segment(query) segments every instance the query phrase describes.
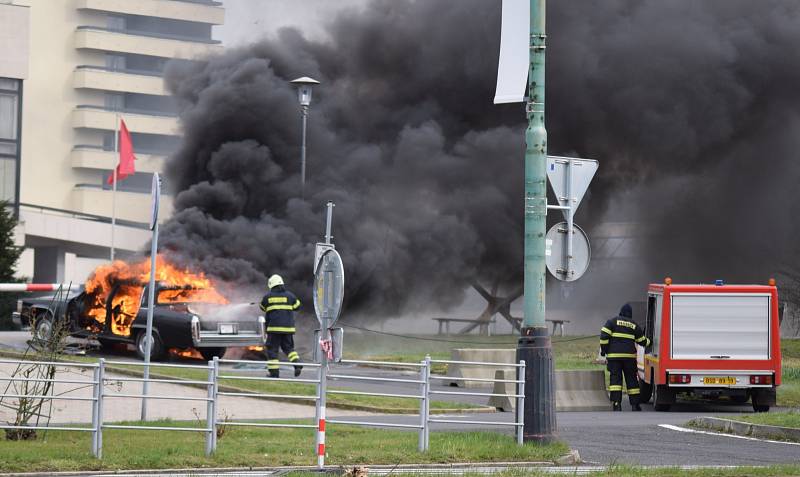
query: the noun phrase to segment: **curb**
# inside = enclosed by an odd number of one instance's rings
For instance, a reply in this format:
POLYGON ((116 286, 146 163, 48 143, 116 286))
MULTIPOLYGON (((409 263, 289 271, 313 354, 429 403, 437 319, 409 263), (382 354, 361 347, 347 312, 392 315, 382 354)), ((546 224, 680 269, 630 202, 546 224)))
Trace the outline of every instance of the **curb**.
MULTIPOLYGON (((15 473, 0 473, 0 477, 47 477, 51 476, 64 477, 89 477, 99 475, 107 476, 120 475, 179 474, 202 475, 236 472, 266 472, 279 474, 298 471, 317 472, 317 466, 285 466, 283 467, 239 467, 164 469, 142 469, 83 471, 15 473)), ((361 464, 333 465, 326 466, 327 472, 334 472, 338 470, 355 467, 367 467, 371 470, 378 471, 399 472, 418 469, 443 471, 450 470, 469 470, 477 467, 486 468, 509 469, 535 467, 546 467, 553 466, 555 462, 476 462, 474 463, 428 464, 378 465, 361 464)))
POLYGON ((800 442, 800 429, 777 426, 756 424, 726 419, 710 417, 699 417, 688 422, 689 426, 701 427, 742 436, 792 441, 800 442))
MULTIPOLYGON (((419 409, 413 408, 383 408, 358 404, 337 403, 329 401, 326 407, 345 410, 361 411, 379 414, 390 414, 411 415, 419 413, 419 409)), ((431 409, 429 414, 473 414, 496 413, 496 408, 485 406, 473 408, 431 409)), ((134 377, 142 377, 144 373, 111 365, 104 369, 117 374, 134 377)), ((252 390, 228 385, 220 385, 219 390, 226 392, 253 392, 252 390)), ((23 357, 21 353, 0 349, 0 356, 18 359, 23 357)), ((183 380, 182 378, 151 372, 150 376, 154 379, 183 380)), ((297 403, 292 400, 271 399, 253 395, 252 399, 276 402, 286 402, 297 403)), ((174 383, 176 384, 201 389, 205 389, 204 385, 174 383)), ((68 360, 58 360, 67 363, 75 363, 68 360)))

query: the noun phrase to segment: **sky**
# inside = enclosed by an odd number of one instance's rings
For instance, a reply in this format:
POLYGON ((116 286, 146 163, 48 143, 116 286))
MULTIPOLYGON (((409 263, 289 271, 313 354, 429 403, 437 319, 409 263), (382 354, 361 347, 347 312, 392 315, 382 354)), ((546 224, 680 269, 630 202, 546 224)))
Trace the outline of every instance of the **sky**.
POLYGON ((222 0, 226 11, 226 24, 215 28, 215 37, 222 41, 227 46, 237 46, 250 43, 263 36, 274 34, 281 26, 295 26, 302 30, 306 36, 317 37, 324 35, 322 27, 326 18, 342 10, 363 5, 367 0, 222 0))

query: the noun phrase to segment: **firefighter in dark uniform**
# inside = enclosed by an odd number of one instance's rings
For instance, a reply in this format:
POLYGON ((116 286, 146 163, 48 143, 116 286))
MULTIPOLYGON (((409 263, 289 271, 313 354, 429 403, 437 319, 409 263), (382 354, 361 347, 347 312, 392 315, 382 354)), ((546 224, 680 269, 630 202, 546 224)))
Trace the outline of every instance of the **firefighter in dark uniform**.
MULTIPOLYGON (((265 317, 267 328, 267 365, 270 377, 279 378, 279 352, 281 348, 290 362, 299 362, 299 355, 294 349, 295 319, 295 311, 299 309, 301 304, 298 298, 290 291, 285 288, 282 277, 278 275, 272 275, 268 280, 269 293, 263 297, 261 304, 261 310, 265 312, 265 317)), ((294 376, 301 375, 302 366, 295 365, 294 376)))
POLYGON ((608 320, 602 328, 600 333, 601 355, 607 358, 607 368, 610 374, 609 387, 612 410, 621 411, 623 373, 631 406, 633 411, 641 411, 640 403, 640 389, 637 377, 637 354, 636 343, 645 347, 649 346, 649 340, 644 334, 642 329, 632 319, 632 307, 626 303, 621 309, 618 317, 608 320))

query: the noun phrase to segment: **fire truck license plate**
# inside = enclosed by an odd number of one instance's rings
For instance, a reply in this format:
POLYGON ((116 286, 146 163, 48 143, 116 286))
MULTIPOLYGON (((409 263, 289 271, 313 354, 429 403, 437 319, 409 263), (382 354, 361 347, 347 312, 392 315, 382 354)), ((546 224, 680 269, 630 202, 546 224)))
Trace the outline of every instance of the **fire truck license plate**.
POLYGON ((735 385, 737 381, 735 377, 704 377, 703 382, 706 385, 735 385))

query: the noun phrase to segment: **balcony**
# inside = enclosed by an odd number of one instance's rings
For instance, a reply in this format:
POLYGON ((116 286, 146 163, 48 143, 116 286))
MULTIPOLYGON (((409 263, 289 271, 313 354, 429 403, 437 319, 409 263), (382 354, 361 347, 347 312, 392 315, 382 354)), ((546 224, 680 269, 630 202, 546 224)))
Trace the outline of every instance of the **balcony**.
POLYGON ((224 10, 219 2, 198 0, 194 1, 178 0, 139 0, 135 1, 125 0, 77 0, 77 9, 84 9, 134 15, 146 16, 204 23, 215 25, 220 25, 224 23, 224 10))
POLYGON ((176 136, 180 134, 180 125, 177 116, 128 109, 124 110, 115 110, 102 107, 87 105, 79 105, 73 112, 72 124, 74 128, 87 128, 114 131, 116 127, 117 117, 123 118, 130 132, 149 134, 168 135, 176 136))
MULTIPOLYGON (((95 169, 109 171, 113 169, 118 163, 117 154, 111 150, 105 150, 100 147, 82 145, 74 147, 71 153, 71 164, 73 168, 95 169)), ((166 157, 165 155, 149 154, 142 152, 134 151, 137 159, 135 165, 136 171, 146 173, 162 172, 166 157)))
POLYGON ((166 35, 130 30, 119 30, 87 26, 79 26, 76 32, 75 47, 79 49, 87 49, 153 56, 157 57, 196 60, 201 59, 206 56, 222 52, 223 48, 220 42, 212 40, 204 40, 197 38, 172 35, 166 35))
POLYGON ((165 89, 163 77, 156 73, 135 71, 136 70, 117 70, 104 67, 86 66, 78 66, 75 72, 73 80, 75 89, 94 89, 99 90, 164 96, 169 94, 165 89))
MULTIPOLYGON (((84 214, 107 217, 111 217, 112 199, 113 191, 104 189, 100 186, 80 184, 73 189, 73 210, 84 214)), ((117 219, 135 223, 146 223, 150 222, 151 198, 150 193, 137 193, 118 190, 116 194, 116 205, 117 219)), ((173 209, 171 196, 162 195, 159 210, 159 222, 166 220, 171 214, 173 209)))

